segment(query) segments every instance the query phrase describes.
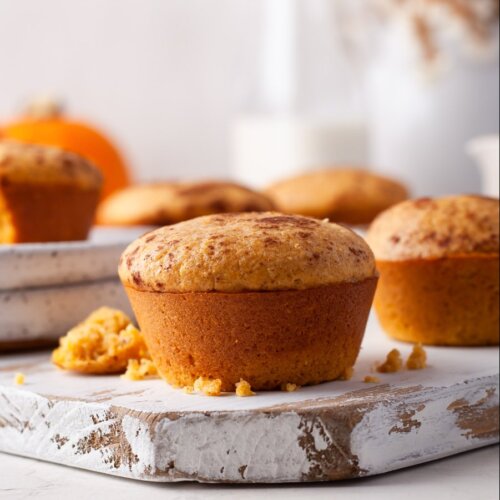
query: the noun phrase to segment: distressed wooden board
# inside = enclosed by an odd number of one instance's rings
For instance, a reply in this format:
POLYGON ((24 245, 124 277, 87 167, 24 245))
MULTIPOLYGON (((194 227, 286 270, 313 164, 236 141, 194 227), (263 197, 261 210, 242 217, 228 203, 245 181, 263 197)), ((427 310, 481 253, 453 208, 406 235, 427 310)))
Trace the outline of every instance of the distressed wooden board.
POLYGON ((352 380, 303 388, 294 393, 268 392, 247 399, 230 395, 217 398, 183 394, 158 379, 132 383, 115 376, 87 377, 61 372, 49 364, 48 353, 40 353, 0 357, 0 450, 11 453, 130 478, 152 481, 262 482, 318 481, 367 476, 417 464, 474 448, 498 442, 498 348, 428 348, 430 367, 424 370, 380 376, 381 384, 369 385, 362 382, 374 362, 382 359, 390 348, 397 346, 406 356, 411 347, 386 340, 371 317, 366 340, 352 380), (12 380, 17 370, 26 373, 26 385, 17 388, 12 380))

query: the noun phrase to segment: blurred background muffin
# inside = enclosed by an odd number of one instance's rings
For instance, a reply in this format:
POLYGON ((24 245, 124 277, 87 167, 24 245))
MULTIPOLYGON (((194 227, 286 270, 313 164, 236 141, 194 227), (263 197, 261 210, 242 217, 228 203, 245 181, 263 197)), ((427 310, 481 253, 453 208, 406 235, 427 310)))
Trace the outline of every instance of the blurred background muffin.
POLYGON ((86 239, 92 224, 102 185, 102 176, 98 169, 82 157, 58 148, 26 144, 13 141, 0 141, 0 243, 18 243, 80 240, 86 239))
POLYGON ((102 173, 104 181, 100 197, 105 197, 118 189, 123 188, 129 184, 130 174, 121 153, 108 137, 98 130, 96 126, 84 120, 77 120, 68 116, 65 112, 61 103, 51 97, 39 97, 31 102, 21 116, 5 124, 0 132, 0 136, 29 144, 35 144, 52 146, 76 153, 94 164, 102 173))
POLYGON ((156 225, 161 226, 186 220, 203 215, 232 212, 259 212, 273 210, 276 205, 265 195, 234 183, 218 181, 203 181, 201 182, 169 182, 131 186, 112 195, 101 203, 98 210, 97 219, 98 223, 105 225, 156 225))
POLYGON ((363 225, 368 224, 381 212, 387 208, 407 198, 409 193, 404 185, 394 180, 363 170, 351 168, 332 168, 304 174, 284 180, 268 187, 265 191, 277 205, 278 209, 286 213, 291 213, 322 218, 328 218, 332 221, 355 225, 363 225))
POLYGON ((393 207, 380 215, 373 223, 369 230, 367 239, 375 254, 380 278, 374 303, 380 322, 389 335, 400 340, 437 345, 498 345, 499 338, 499 199, 463 195, 433 199, 427 198, 407 201, 393 207))

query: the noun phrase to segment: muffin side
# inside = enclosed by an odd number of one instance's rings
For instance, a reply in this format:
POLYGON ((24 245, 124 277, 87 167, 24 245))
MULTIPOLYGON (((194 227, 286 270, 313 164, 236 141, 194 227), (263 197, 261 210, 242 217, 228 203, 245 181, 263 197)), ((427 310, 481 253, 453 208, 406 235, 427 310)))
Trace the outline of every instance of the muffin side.
POLYGON ((498 200, 466 195, 432 199, 422 199, 405 202, 380 215, 374 222, 368 233, 368 241, 374 250, 380 275, 380 279, 374 303, 377 314, 383 327, 389 335, 399 340, 435 345, 459 345, 464 346, 499 345, 499 257, 498 200))

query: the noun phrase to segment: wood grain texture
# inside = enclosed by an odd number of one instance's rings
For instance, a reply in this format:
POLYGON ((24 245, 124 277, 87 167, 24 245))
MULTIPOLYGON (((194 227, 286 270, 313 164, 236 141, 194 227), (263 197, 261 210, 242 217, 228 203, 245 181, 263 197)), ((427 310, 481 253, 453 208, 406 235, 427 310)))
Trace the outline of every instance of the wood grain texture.
POLYGON ((322 481, 367 476, 417 464, 498 441, 498 348, 470 349, 428 348, 430 367, 424 370, 380 376, 381 384, 366 384, 361 381, 375 361, 383 358, 388 349, 396 346, 407 356, 411 346, 387 341, 372 322, 353 380, 303 388, 294 393, 263 392, 249 398, 238 398, 231 394, 216 398, 185 394, 157 379, 131 383, 116 377, 84 377, 61 372, 49 364, 47 352, 0 357, 0 451, 8 452, 125 477, 150 481, 263 482, 322 481), (19 370, 26 374, 26 385, 14 386, 13 377, 19 370))

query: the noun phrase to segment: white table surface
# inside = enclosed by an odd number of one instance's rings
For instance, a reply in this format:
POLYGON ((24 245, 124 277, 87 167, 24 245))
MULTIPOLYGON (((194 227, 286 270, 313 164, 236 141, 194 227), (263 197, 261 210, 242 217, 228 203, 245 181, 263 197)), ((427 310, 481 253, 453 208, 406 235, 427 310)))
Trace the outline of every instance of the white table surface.
POLYGON ((344 499, 354 500, 361 499, 380 500, 384 499, 423 500, 491 500, 499 498, 499 446, 495 445, 404 470, 362 479, 334 483, 270 486, 237 486, 203 485, 192 483, 162 484, 139 482, 70 468, 0 453, 0 499, 14 500, 27 498, 81 500, 113 499, 182 500, 248 499, 286 500, 305 499, 309 500, 344 499))

